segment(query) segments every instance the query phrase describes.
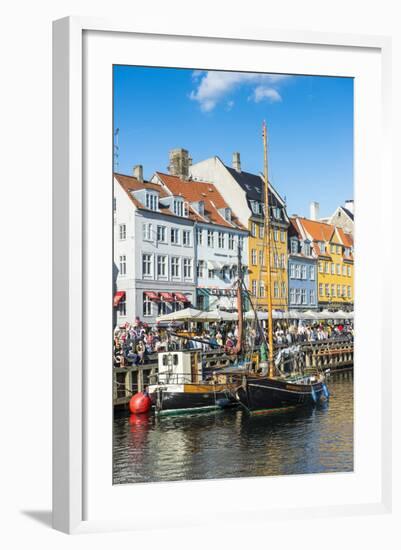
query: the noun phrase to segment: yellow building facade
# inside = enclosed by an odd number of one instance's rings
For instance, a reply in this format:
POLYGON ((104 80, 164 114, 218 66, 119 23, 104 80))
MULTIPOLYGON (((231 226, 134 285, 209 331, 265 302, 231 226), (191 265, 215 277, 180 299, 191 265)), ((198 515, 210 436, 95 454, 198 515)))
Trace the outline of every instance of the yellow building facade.
MULTIPOLYGON (((266 311, 268 303, 268 280, 267 267, 268 257, 267 240, 264 233, 264 225, 262 216, 259 218, 252 216, 249 222, 248 255, 248 286, 254 306, 258 309, 266 311)), ((288 226, 284 220, 280 223, 272 220, 270 239, 271 247, 270 259, 271 265, 271 281, 272 287, 271 292, 273 309, 278 310, 287 310, 288 306, 288 274, 287 270, 288 262, 288 248, 287 244, 288 234, 288 226)))
POLYGON ((343 229, 324 223, 312 220, 301 219, 302 226, 311 240, 318 263, 318 301, 319 309, 340 310, 353 310, 354 296, 354 261, 353 240, 350 234, 345 233, 343 229))

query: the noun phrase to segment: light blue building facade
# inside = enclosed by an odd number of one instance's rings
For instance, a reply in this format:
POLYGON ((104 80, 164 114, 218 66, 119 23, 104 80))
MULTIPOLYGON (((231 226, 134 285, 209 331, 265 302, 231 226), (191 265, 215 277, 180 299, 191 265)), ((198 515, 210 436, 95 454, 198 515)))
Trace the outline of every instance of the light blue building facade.
POLYGON ((299 226, 296 218, 291 218, 288 236, 288 244, 289 248, 288 261, 288 303, 289 309, 296 310, 313 310, 317 309, 317 261, 313 253, 312 243, 306 237, 302 232, 302 227, 299 226))

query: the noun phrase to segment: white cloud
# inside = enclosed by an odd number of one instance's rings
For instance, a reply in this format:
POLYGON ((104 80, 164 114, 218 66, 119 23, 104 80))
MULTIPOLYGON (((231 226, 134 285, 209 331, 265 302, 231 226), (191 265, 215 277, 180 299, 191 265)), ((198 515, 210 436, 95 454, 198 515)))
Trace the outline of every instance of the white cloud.
MULTIPOLYGON (((279 101, 281 97, 276 89, 278 83, 290 77, 286 75, 281 75, 246 73, 226 72, 214 71, 194 71, 193 76, 197 82, 196 88, 190 94, 191 99, 198 102, 202 111, 207 112, 212 111, 220 101, 235 90, 244 85, 257 86, 254 92, 254 94, 257 88, 270 89, 270 100, 275 101, 279 101)), ((268 99, 267 96, 262 99, 268 99)))
POLYGON ((278 102, 282 101, 281 96, 277 90, 273 88, 264 86, 257 86, 254 90, 251 97, 257 104, 261 101, 266 100, 270 102, 278 102))

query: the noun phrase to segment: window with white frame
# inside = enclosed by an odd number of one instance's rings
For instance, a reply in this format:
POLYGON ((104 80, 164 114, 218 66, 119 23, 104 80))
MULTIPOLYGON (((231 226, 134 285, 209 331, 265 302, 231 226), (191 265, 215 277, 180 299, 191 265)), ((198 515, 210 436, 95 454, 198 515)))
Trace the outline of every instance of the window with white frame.
POLYGON ((341 285, 337 285, 337 297, 341 297, 341 285))
POLYGON ((182 217, 184 213, 184 204, 182 199, 174 199, 173 202, 173 211, 175 215, 182 217))
POLYGON ((143 223, 142 228, 142 234, 143 240, 150 241, 154 240, 153 239, 153 234, 152 223, 143 223))
POLYGON ((335 297, 336 295, 336 287, 333 283, 331 286, 331 296, 335 297))
POLYGON ((257 224, 254 222, 252 222, 251 225, 251 235, 254 237, 256 237, 257 233, 257 224))
POLYGON ((279 298, 279 285, 277 281, 275 281, 274 284, 274 298, 279 298))
POLYGON ((322 298, 323 294, 323 285, 321 282, 319 285, 319 296, 321 296, 322 298))
POLYGON ((263 250, 259 250, 259 264, 260 266, 264 266, 264 252, 263 250))
POLYGON ((143 316, 147 317, 152 315, 152 302, 148 296, 146 295, 144 295, 143 302, 143 316))
POLYGON ((264 298, 265 296, 265 285, 263 281, 260 281, 259 286, 259 296, 260 298, 264 298))
POLYGON ((171 259, 171 277, 174 278, 179 278, 180 276, 180 258, 178 257, 173 256, 171 259))
POLYGON ((119 274, 122 275, 126 275, 126 255, 121 255, 119 258, 119 274))
POLYGON ((285 231, 283 230, 281 230, 280 233, 280 239, 282 243, 285 243, 286 241, 285 231))
POLYGON ((274 241, 276 241, 276 243, 279 239, 279 233, 278 229, 275 228, 273 232, 274 236, 274 241))
POLYGON ((304 280, 308 279, 307 278, 307 267, 306 265, 302 265, 301 270, 301 278, 304 280))
POLYGON ((148 192, 146 192, 145 203, 147 208, 153 211, 157 211, 158 209, 158 198, 157 194, 148 192))
POLYGON ((257 282, 256 280, 252 280, 252 293, 255 297, 257 294, 257 282))
POLYGON ((315 292, 312 288, 309 292, 310 305, 316 305, 316 301, 315 292))
POLYGON ((158 278, 167 278, 167 256, 163 255, 158 255, 157 258, 157 274, 158 278))
POLYGON ((225 244, 225 236, 224 232, 218 232, 218 247, 220 248, 224 248, 225 244))
POLYGON ((296 303, 297 305, 301 305, 301 289, 297 288, 296 291, 296 303))
POLYGON ((325 284, 325 292, 326 296, 330 297, 328 296, 330 296, 330 286, 329 284, 325 284))
POLYGON ((346 297, 346 285, 343 285, 342 288, 342 296, 345 297, 346 297))
POLYGON ((207 243, 208 247, 214 247, 214 234, 213 230, 207 230, 207 243))
POLYGON ((192 259, 190 258, 184 258, 183 263, 183 268, 184 278, 187 279, 191 279, 192 277, 192 259))
POLYGON ((349 248, 345 248, 344 251, 344 256, 348 258, 350 255, 350 250, 349 248))
POLYGON ((291 262, 290 267, 290 278, 294 278, 296 277, 295 272, 295 264, 292 264, 291 262))
POLYGON ((306 305, 307 303, 307 298, 306 289, 302 288, 304 289, 301 289, 301 301, 302 305, 306 305))
POLYGON ((347 266, 347 274, 350 278, 351 276, 351 267, 349 266, 347 266))
POLYGON ((331 263, 331 274, 334 275, 335 273, 335 264, 333 263, 331 263))
POLYGON ((197 263, 197 277, 202 278, 204 278, 205 274, 205 261, 201 260, 200 259, 197 263))
POLYGON ((309 277, 311 281, 314 281, 315 279, 315 266, 310 266, 309 269, 309 277))
POLYGON ((335 253, 336 251, 336 246, 334 244, 330 244, 330 251, 331 253, 335 253))
POLYGON ((324 263, 325 262, 321 261, 319 263, 319 272, 323 273, 324 271, 324 263))
POLYGON ((168 313, 168 308, 167 301, 166 303, 163 299, 159 302, 158 303, 158 315, 163 315, 167 313, 168 313))
POLYGON ((293 305, 296 303, 295 288, 290 288, 290 304, 293 305))
POLYGON ((230 233, 228 237, 228 248, 231 250, 235 249, 234 248, 234 235, 230 233))
POLYGON ((153 273, 152 272, 152 258, 151 254, 143 254, 142 257, 142 274, 144 278, 148 278, 152 277, 153 273))
POLYGON ((298 252, 298 240, 296 238, 292 238, 290 242, 291 252, 293 254, 299 253, 298 252))
POLYGON ((280 256, 280 265, 281 269, 285 269, 286 267, 286 259, 285 254, 282 253, 280 256))
POLYGON ((179 244, 180 240, 179 237, 180 237, 178 228, 171 228, 170 235, 171 243, 174 244, 179 244))
POLYGON ((126 224, 120 224, 119 227, 119 239, 121 240, 125 240, 126 238, 126 224))
POLYGON ((243 251, 244 247, 244 237, 242 236, 238 236, 238 249, 241 251, 243 251))
POLYGON ((310 256, 311 254, 311 248, 310 243, 304 243, 303 247, 303 251, 306 256, 310 256))
POLYGON ((301 279, 301 266, 300 264, 296 264, 296 277, 297 279, 301 279))
POLYGON ((337 275, 341 275, 341 266, 340 264, 336 264, 336 273, 337 275))
POLYGON ((351 286, 347 286, 347 297, 350 298, 351 298, 351 286))
POLYGON ((274 266, 275 268, 279 268, 279 264, 280 260, 279 255, 280 254, 276 253, 274 255, 274 266))
POLYGON ((342 271, 342 275, 345 276, 347 275, 347 266, 345 265, 343 265, 342 271))
POLYGON ((325 270, 326 274, 329 274, 330 272, 330 266, 329 262, 326 262, 325 265, 325 270))
POLYGON ((259 238, 264 238, 264 224, 259 224, 259 238))
POLYGON ((323 242, 319 242, 319 245, 321 253, 325 253, 325 243, 323 242))
POLYGON ((160 242, 166 242, 166 228, 167 227, 158 225, 157 228, 157 241, 160 242))
POLYGON ((203 243, 203 230, 201 228, 197 228, 196 232, 197 236, 197 243, 198 245, 202 245, 203 243))
POLYGON ((286 284, 287 283, 283 282, 281 284, 281 296, 282 298, 286 298, 287 294, 286 284))
POLYGON ((252 249, 251 252, 251 259, 252 265, 257 265, 257 253, 256 249, 252 249))
POLYGON ((186 246, 190 246, 191 244, 191 232, 187 230, 183 230, 183 245, 186 246))

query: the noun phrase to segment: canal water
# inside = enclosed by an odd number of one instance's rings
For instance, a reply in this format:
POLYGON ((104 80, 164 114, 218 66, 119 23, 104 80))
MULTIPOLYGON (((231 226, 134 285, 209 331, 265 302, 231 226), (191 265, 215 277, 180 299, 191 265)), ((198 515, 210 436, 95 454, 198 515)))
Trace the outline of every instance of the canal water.
POLYGON ((327 404, 313 408, 304 408, 288 413, 250 417, 241 410, 220 411, 190 415, 156 417, 152 414, 135 416, 123 415, 116 416, 114 422, 114 463, 113 480, 115 484, 145 482, 208 479, 332 472, 347 472, 353 470, 353 382, 351 373, 343 375, 334 375, 329 382, 330 399, 327 404))

